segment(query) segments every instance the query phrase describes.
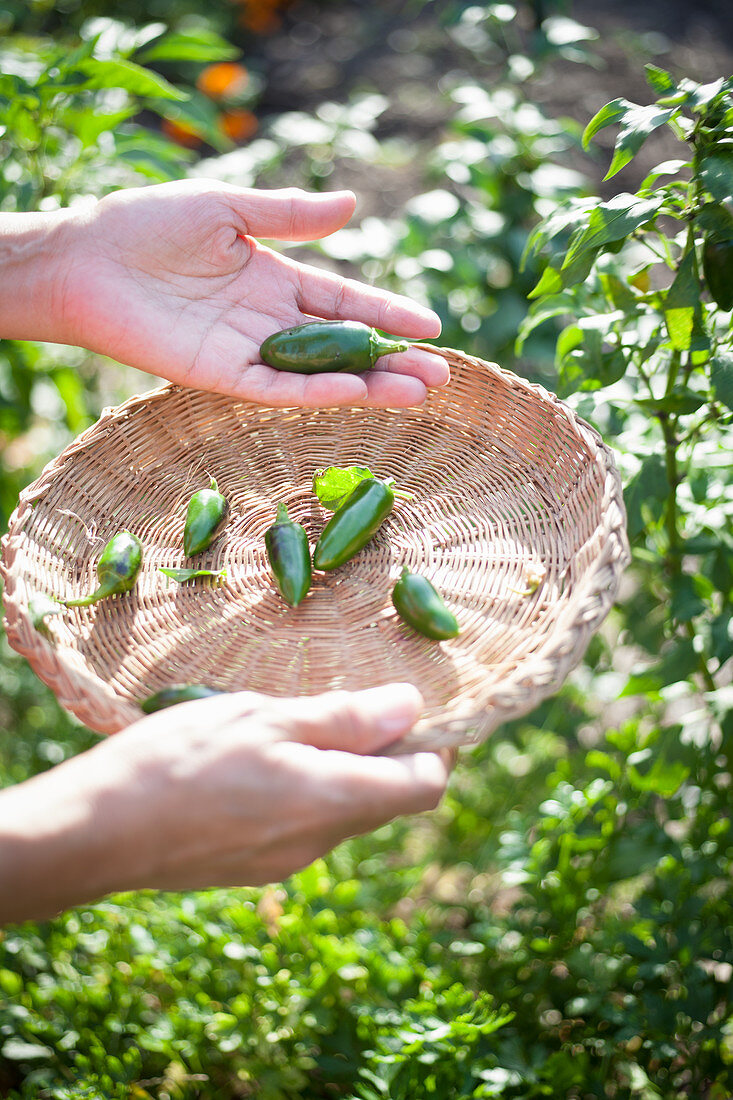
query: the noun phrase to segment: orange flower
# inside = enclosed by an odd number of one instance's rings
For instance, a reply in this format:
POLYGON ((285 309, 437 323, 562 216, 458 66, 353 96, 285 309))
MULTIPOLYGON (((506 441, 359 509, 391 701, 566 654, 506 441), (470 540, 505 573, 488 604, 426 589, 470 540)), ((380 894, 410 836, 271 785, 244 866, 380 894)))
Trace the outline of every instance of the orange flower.
POLYGON ((258 121, 256 117, 251 111, 241 108, 235 108, 221 112, 219 117, 218 124, 223 133, 234 142, 243 142, 254 136, 258 128, 258 121))
POLYGON ((197 132, 189 125, 182 121, 176 121, 167 118, 162 121, 162 132, 179 145, 189 148, 196 148, 203 144, 203 140, 197 132))
POLYGON ((198 76, 196 83, 198 89, 211 98, 217 100, 225 98, 231 98, 242 93, 248 84, 249 76, 246 68, 240 64, 233 62, 218 62, 205 67, 198 76))
POLYGON ((278 13, 289 6, 290 0, 238 0, 243 9, 238 20, 241 25, 256 34, 271 34, 280 29, 282 21, 278 13))

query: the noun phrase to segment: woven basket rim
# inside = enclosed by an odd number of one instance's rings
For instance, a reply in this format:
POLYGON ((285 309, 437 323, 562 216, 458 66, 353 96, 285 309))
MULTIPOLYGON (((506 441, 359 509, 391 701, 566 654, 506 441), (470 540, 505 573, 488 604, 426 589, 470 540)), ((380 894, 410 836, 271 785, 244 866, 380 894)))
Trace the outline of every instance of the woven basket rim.
MULTIPOLYGON (((592 634, 598 629, 616 598, 620 578, 630 559, 620 478, 612 451, 598 431, 580 417, 553 392, 498 365, 457 350, 429 345, 420 346, 445 356, 454 366, 458 363, 500 379, 510 390, 514 388, 557 411, 603 469, 601 512, 604 518, 604 549, 584 576, 587 599, 574 601, 560 631, 537 652, 528 654, 503 681, 487 709, 485 700, 465 695, 441 728, 417 728, 403 742, 403 748, 428 748, 475 742, 471 726, 478 710, 485 716, 482 738, 502 723, 533 708, 538 684, 544 698, 554 693, 582 657, 592 634), (523 711, 518 698, 524 694, 530 703, 523 711)), ((97 421, 70 442, 21 493, 1 543, 0 576, 3 582, 4 622, 10 644, 27 659, 38 676, 56 693, 60 703, 93 729, 108 734, 140 718, 140 712, 92 674, 65 665, 60 653, 36 631, 32 631, 30 645, 21 637, 28 613, 21 600, 13 567, 23 542, 23 528, 36 502, 72 459, 114 432, 117 424, 147 409, 154 409, 177 395, 195 392, 176 384, 167 383, 103 409, 97 421)), ((204 395, 211 400, 259 410, 267 407, 213 393, 204 395)), ((318 412, 294 406, 274 411, 279 414, 318 412)), ((372 416, 394 415, 395 409, 369 409, 372 416)), ((352 415, 354 407, 331 411, 352 415)))

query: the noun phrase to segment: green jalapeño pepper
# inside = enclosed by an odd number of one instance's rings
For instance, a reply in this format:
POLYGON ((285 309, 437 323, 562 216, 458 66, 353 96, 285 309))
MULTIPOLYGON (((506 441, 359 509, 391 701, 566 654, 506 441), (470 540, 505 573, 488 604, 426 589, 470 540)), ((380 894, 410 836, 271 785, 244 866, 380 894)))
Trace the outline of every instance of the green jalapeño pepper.
POLYGON ((290 519, 286 505, 282 502, 278 504, 275 522, 265 531, 265 544, 268 559, 279 591, 287 603, 294 607, 298 606, 309 590, 311 583, 311 565, 307 534, 303 527, 290 519))
POLYGON ((223 693, 214 689, 201 685, 182 684, 174 685, 157 692, 143 700, 140 705, 144 713, 149 714, 185 702, 215 696, 223 693))
POLYGON ((86 597, 61 601, 66 607, 85 607, 114 594, 126 593, 132 589, 136 581, 142 565, 143 555, 142 544, 136 536, 127 531, 122 531, 113 537, 106 545, 97 564, 96 569, 100 587, 86 597))
POLYGON ((335 512, 323 530, 314 550, 313 564, 316 569, 330 571, 350 560, 373 536, 392 511, 395 498, 393 489, 386 482, 373 478, 367 478, 359 482, 343 503, 335 512))
POLYGON ((184 530, 184 552, 187 557, 197 554, 208 548, 225 522, 229 513, 229 504, 218 489, 216 480, 212 478, 210 487, 195 492, 189 501, 184 530))
POLYGON ((304 374, 328 372, 340 372, 358 373, 371 370, 380 356, 406 351, 409 346, 408 342, 396 338, 386 339, 371 327, 356 321, 321 321, 307 323, 275 333, 266 339, 259 350, 263 362, 276 369, 304 374))
POLYGON ((459 626, 455 617, 446 606, 441 596, 427 578, 411 572, 405 567, 400 578, 395 584, 392 595, 392 601, 400 617, 416 631, 431 639, 442 640, 458 636, 459 626))
POLYGON ((708 236, 704 241, 702 258, 704 276, 712 298, 722 311, 727 312, 733 309, 733 240, 716 240, 708 236))

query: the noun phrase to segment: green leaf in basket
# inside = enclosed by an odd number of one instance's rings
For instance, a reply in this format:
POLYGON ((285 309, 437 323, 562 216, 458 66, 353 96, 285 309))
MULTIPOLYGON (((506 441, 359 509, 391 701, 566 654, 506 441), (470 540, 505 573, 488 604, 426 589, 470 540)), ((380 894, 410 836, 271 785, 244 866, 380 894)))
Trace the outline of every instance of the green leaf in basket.
POLYGON ((200 578, 212 578, 218 580, 222 580, 226 579, 227 573, 225 568, 215 570, 204 568, 175 568, 159 567, 159 571, 179 583, 183 583, 200 578))
POLYGON ((64 609, 63 605, 53 598, 45 595, 40 595, 33 598, 29 601, 29 610, 33 626, 40 633, 48 638, 52 638, 52 633, 48 625, 45 621, 46 616, 51 615, 57 615, 62 613, 64 609))
POLYGON ((313 479, 313 489, 321 504, 330 511, 336 511, 359 483, 363 480, 373 478, 375 476, 368 468, 354 465, 347 467, 333 466, 316 470, 313 479))

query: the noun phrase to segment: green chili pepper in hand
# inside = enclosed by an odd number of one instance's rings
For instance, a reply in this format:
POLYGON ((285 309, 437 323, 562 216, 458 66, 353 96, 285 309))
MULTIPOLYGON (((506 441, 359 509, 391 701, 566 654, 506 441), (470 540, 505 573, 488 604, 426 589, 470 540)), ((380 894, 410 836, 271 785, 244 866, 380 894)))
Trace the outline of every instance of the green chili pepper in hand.
POLYGON ((405 567, 393 590, 392 601, 400 617, 416 631, 433 640, 442 640, 458 636, 459 626, 455 617, 446 606, 442 598, 429 580, 421 575, 412 573, 405 567))
POLYGON ((173 685, 149 696, 139 704, 144 713, 149 714, 185 702, 222 694, 220 691, 201 685, 181 684, 183 685, 173 685))
POLYGON ((353 321, 321 321, 307 323, 275 333, 266 339, 260 347, 260 355, 263 362, 276 369, 306 374, 337 372, 361 373, 373 368, 378 358, 384 355, 406 351, 410 343, 396 338, 386 339, 368 325, 353 321))
POLYGON ((140 540, 128 531, 123 531, 114 536, 106 545, 97 564, 96 570, 100 583, 98 588, 88 596, 80 598, 60 601, 67 607, 82 607, 91 605, 106 597, 130 591, 134 586, 142 565, 143 549, 140 540))
POLYGON ((216 480, 212 478, 210 488, 196 491, 189 501, 184 530, 184 552, 187 557, 197 554, 208 548, 225 523, 229 513, 229 504, 218 489, 216 480))
POLYGON ((366 545, 392 511, 395 498, 393 489, 383 481, 373 478, 368 478, 359 482, 343 503, 335 512, 322 532, 314 551, 313 564, 316 569, 327 571, 335 569, 349 560, 366 545))
POLYGON ((287 603, 294 607, 298 606, 309 590, 311 583, 311 565, 307 534, 303 527, 290 519, 286 505, 282 502, 278 504, 275 522, 265 533, 265 543, 268 559, 279 591, 287 603))

